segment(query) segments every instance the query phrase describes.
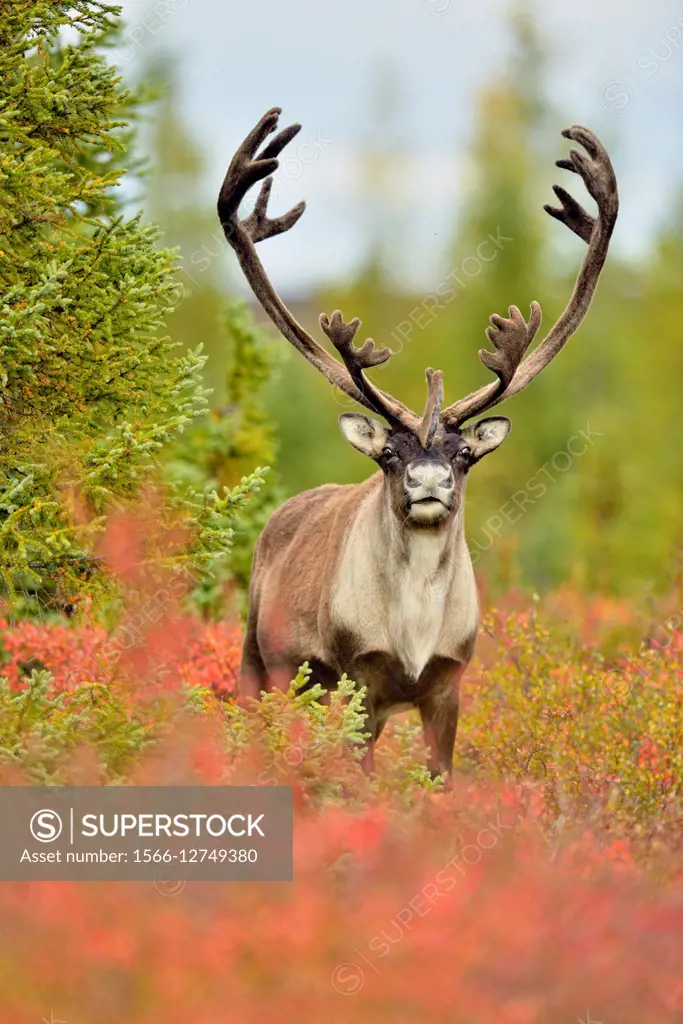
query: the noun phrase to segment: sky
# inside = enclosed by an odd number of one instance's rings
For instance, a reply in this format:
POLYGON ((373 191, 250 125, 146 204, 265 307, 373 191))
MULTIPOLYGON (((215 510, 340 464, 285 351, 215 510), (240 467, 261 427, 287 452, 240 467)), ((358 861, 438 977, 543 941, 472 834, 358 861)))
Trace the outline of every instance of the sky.
MULTIPOLYGON (((370 123, 368 100, 380 66, 391 71, 402 101, 398 138, 409 157, 401 160, 395 175, 393 201, 410 244, 397 254, 396 277, 426 288, 438 275, 454 220, 466 201, 468 176, 466 148, 471 135, 478 93, 504 68, 510 44, 506 0, 347 0, 335 4, 312 0, 264 0, 121 0, 127 29, 117 62, 131 76, 159 49, 174 55, 183 115, 207 157, 199 192, 212 207, 231 153, 266 109, 281 105, 284 123, 301 121, 303 128, 279 174, 274 193, 275 214, 306 198, 307 212, 291 233, 264 243, 267 267, 282 288, 303 293, 318 283, 351 274, 368 250, 372 218, 357 204, 361 174, 358 151, 370 123)), ((683 175, 683 0, 537 0, 538 21, 547 55, 547 98, 556 110, 558 158, 566 153, 560 133, 567 124, 582 123, 596 130, 611 151, 620 183, 621 210, 613 247, 634 258, 646 248, 654 230, 668 219, 670 204, 683 175)), ((553 198, 539 195, 539 205, 553 198)))

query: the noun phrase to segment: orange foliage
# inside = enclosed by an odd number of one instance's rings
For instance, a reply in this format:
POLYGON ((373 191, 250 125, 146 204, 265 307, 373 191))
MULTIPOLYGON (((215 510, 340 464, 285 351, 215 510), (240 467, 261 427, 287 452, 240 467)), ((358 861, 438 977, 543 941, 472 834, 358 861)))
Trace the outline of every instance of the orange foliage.
MULTIPOLYGON (((379 748, 379 779, 365 780, 328 708, 309 713, 290 696, 245 711, 232 703, 239 657, 239 633, 233 625, 207 624, 179 610, 180 593, 158 600, 166 581, 144 582, 138 574, 128 614, 112 633, 87 623, 20 624, 4 630, 4 673, 15 692, 28 685, 26 672, 40 664, 52 673, 57 692, 94 682, 122 691, 140 719, 155 713, 149 694, 162 678, 170 709, 151 752, 147 747, 129 775, 130 784, 280 782, 295 786, 295 880, 292 884, 195 883, 164 888, 144 883, 3 883, 0 887, 0 1024, 32 1024, 40 1020, 133 1024, 307 1024, 311 1021, 396 1024, 571 1024, 579 1020, 619 1024, 672 1024, 683 1021, 681 851, 680 830, 662 826, 648 852, 668 843, 667 858, 641 857, 636 837, 615 826, 610 812, 615 769, 593 767, 594 789, 559 789, 561 758, 581 762, 595 733, 596 751, 609 742, 601 724, 631 698, 631 689, 614 691, 613 679, 593 698, 600 674, 587 653, 558 658, 551 635, 528 609, 492 616, 482 658, 470 677, 453 793, 438 792, 420 772, 423 753, 414 731, 396 722, 379 748), (188 717, 183 691, 189 684, 225 697, 188 717), (536 714, 542 741, 520 733, 519 722, 533 723, 536 714), (540 779, 533 758, 537 742, 544 742, 540 779)), ((670 734, 658 720, 639 746, 640 772, 665 772, 669 798, 681 781, 670 734)), ((674 636, 666 660, 658 660, 649 699, 656 704, 665 682, 671 699, 680 700, 680 637, 674 636)), ((602 636, 625 611, 596 602, 586 608, 587 637, 602 636)), ((642 667, 635 656, 618 663, 632 687, 642 667)), ((564 613, 579 617, 579 604, 565 594, 556 599, 564 613)), ((128 580, 136 576, 129 558, 121 559, 128 580)))

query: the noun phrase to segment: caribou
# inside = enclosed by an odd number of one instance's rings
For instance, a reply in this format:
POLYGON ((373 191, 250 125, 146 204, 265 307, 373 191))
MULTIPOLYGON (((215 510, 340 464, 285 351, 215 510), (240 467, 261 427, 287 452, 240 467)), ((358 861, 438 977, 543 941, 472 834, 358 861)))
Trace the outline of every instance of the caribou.
POLYGON ((338 423, 346 440, 378 468, 365 482, 352 485, 326 484, 289 499, 272 515, 255 546, 240 681, 240 694, 250 698, 290 680, 305 661, 312 667, 312 680, 332 690, 343 672, 364 688, 369 744, 363 763, 368 772, 374 769, 373 747, 390 715, 414 707, 420 712, 432 776, 451 774, 458 718, 460 679, 473 654, 480 621, 478 594, 464 530, 465 488, 470 469, 501 445, 512 427, 509 418, 495 415, 468 422, 525 389, 563 348, 587 315, 606 258, 618 211, 617 182, 608 153, 592 131, 575 125, 562 135, 581 146, 556 165, 580 176, 598 209, 593 217, 562 186, 553 186, 559 205, 543 207, 588 245, 569 303, 543 340, 530 349, 541 325, 541 307, 533 301, 528 322, 514 305, 505 317, 494 314, 485 333, 491 346, 478 354, 495 379, 445 407, 442 371, 426 369, 427 401, 421 416, 377 386, 365 373, 390 359, 391 349, 377 347, 371 338, 356 346, 360 320, 345 321, 340 311, 320 316, 320 326, 339 358, 302 328, 275 290, 256 251, 256 243, 290 230, 305 211, 303 202, 281 216, 270 218, 267 209, 279 155, 301 129, 297 123, 278 131, 280 108, 267 111, 235 152, 219 192, 218 213, 225 235, 257 300, 278 330, 331 384, 365 411, 341 413, 338 423), (238 210, 249 189, 263 182, 251 213, 242 217, 238 210))

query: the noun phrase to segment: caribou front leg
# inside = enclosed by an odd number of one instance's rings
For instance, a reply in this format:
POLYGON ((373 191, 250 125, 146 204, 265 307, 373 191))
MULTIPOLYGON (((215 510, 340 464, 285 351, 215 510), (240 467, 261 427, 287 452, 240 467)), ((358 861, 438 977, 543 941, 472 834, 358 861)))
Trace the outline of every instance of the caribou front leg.
POLYGON ((428 765, 432 778, 445 774, 450 783, 453 767, 453 754, 457 729, 459 709, 459 683, 465 668, 464 664, 451 665, 437 673, 442 676, 441 684, 434 687, 418 705, 422 721, 424 739, 429 751, 428 765))
POLYGON ((365 707, 367 715, 364 728, 364 732, 369 734, 366 750, 360 762, 362 769, 367 776, 375 772, 375 746, 386 721, 378 717, 376 710, 372 704, 366 700, 365 707))

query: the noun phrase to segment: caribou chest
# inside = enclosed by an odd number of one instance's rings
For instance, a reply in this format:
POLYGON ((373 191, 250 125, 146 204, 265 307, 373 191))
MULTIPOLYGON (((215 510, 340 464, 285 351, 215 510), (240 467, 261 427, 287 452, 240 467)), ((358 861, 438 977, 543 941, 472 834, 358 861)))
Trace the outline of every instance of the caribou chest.
POLYGON ((436 651, 443 629, 447 576, 442 564, 444 557, 443 545, 440 536, 425 531, 416 534, 412 537, 403 559, 397 559, 391 567, 386 604, 386 623, 388 647, 401 661, 410 677, 417 680, 429 660, 436 651))
POLYGON ((357 638, 361 653, 384 652, 399 658, 410 678, 416 681, 434 653, 449 654, 457 648, 462 637, 476 628, 476 593, 470 564, 465 579, 458 579, 458 538, 452 534, 426 530, 413 531, 408 539, 389 536, 372 521, 370 501, 359 511, 344 540, 332 589, 331 614, 333 627, 357 638))

